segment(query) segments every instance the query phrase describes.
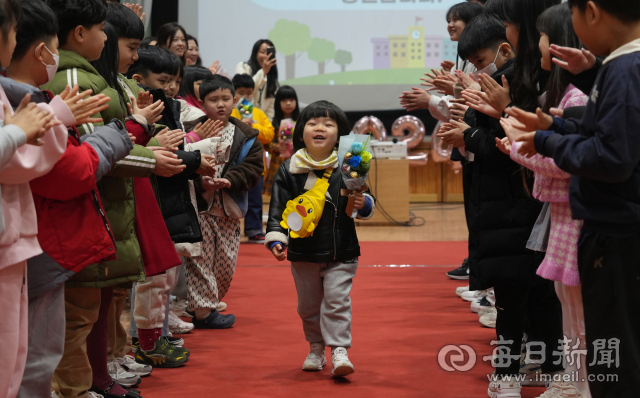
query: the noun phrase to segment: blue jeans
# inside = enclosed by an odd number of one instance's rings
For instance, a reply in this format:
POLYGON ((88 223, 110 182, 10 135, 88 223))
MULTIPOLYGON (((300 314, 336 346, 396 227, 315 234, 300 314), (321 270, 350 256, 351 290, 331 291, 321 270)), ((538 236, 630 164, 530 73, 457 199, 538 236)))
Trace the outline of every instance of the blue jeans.
POLYGON ((257 186, 251 189, 248 193, 248 210, 244 220, 245 235, 249 237, 253 237, 260 234, 263 234, 262 215, 263 204, 262 195, 263 177, 261 177, 257 186))

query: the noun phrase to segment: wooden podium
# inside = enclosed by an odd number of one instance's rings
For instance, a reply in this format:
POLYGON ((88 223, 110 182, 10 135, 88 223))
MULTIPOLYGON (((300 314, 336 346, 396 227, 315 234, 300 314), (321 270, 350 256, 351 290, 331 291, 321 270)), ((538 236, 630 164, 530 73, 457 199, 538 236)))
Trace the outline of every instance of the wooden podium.
POLYGON ((392 223, 382 214, 381 207, 390 217, 399 222, 409 222, 409 193, 410 189, 409 180, 409 161, 406 159, 371 159, 371 166, 367 183, 372 193, 376 198, 377 201, 375 214, 370 220, 357 220, 363 224, 370 223, 392 223))

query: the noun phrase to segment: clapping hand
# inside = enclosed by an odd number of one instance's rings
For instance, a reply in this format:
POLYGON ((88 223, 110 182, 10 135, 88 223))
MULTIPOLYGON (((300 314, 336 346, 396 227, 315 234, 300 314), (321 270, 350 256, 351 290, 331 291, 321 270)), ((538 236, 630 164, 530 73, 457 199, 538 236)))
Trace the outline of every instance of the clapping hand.
POLYGON ((539 108, 536 109, 536 113, 527 112, 516 107, 511 107, 504 112, 516 119, 519 123, 517 127, 522 130, 527 131, 548 130, 551 126, 553 122, 553 117, 545 113, 539 108))
POLYGON ((427 109, 431 98, 431 94, 426 90, 414 87, 411 89, 414 91, 404 91, 400 97, 400 105, 408 111, 411 111, 419 109, 427 109))
POLYGON ((552 57, 552 61, 559 66, 568 71, 572 74, 576 75, 592 68, 596 62, 596 58, 592 53, 585 49, 579 49, 559 46, 553 43, 550 47, 550 53, 555 56, 552 57))
POLYGON ((97 123, 102 122, 103 118, 91 118, 90 116, 101 112, 107 109, 110 98, 102 94, 89 97, 92 93, 92 90, 87 90, 78 94, 79 88, 77 84, 72 88, 68 85, 63 92, 59 94, 60 97, 69 108, 76 120, 76 124, 97 123))
POLYGON ((500 115, 510 103, 509 85, 507 79, 503 74, 502 78, 503 86, 501 86, 492 78, 486 74, 479 74, 479 83, 485 96, 483 96, 487 103, 497 111, 500 115))
POLYGON ((204 123, 198 123, 192 131, 198 135, 198 137, 202 140, 220 135, 221 131, 224 129, 224 125, 222 121, 218 120, 207 119, 204 123))

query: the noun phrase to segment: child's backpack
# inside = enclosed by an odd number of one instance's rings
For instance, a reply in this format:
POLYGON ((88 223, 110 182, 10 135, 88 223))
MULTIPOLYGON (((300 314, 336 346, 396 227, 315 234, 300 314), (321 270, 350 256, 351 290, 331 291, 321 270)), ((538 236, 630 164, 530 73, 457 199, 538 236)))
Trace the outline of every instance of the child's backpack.
POLYGON ((334 169, 330 168, 324 171, 323 178, 317 180, 313 188, 304 193, 292 200, 288 201, 280 224, 284 229, 289 229, 291 238, 304 238, 312 235, 321 218, 326 200, 325 195, 329 187, 329 179, 334 169))

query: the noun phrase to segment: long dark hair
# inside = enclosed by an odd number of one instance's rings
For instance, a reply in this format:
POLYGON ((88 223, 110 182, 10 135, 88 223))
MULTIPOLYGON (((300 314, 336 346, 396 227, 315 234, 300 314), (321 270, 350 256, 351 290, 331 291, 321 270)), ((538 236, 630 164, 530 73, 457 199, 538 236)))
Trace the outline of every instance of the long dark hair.
POLYGON ((516 57, 514 65, 514 75, 510 84, 510 96, 513 103, 524 110, 533 111, 540 106, 538 98, 545 88, 549 73, 541 68, 540 60, 541 56, 538 44, 539 40, 539 35, 536 25, 537 19, 547 8, 560 4, 561 0, 503 0, 498 12, 501 19, 515 26, 519 32, 516 57))
MULTIPOLYGON (((275 48, 274 44, 270 40, 266 39, 261 39, 256 42, 253 47, 250 58, 247 62, 251 69, 254 76, 261 68, 257 60, 257 55, 259 51, 262 44, 266 43, 267 45, 275 48)), ((279 85, 278 80, 278 74, 277 65, 274 65, 270 70, 267 76, 267 97, 275 97, 275 95, 279 85)))
POLYGON ((351 130, 350 124, 344 111, 334 104, 325 100, 321 100, 313 103, 304 108, 302 111, 294 129, 292 141, 293 140, 294 152, 306 147, 306 146, 303 140, 303 134, 306 123, 311 119, 325 117, 329 118, 336 122, 338 129, 338 140, 336 143, 336 149, 338 146, 339 140, 341 136, 345 136, 350 134, 351 130))
POLYGON ((99 59, 91 62, 92 65, 97 71, 106 81, 109 86, 117 91, 123 108, 123 112, 126 112, 126 98, 123 90, 118 81, 119 55, 118 36, 116 29, 109 23, 105 21, 105 28, 104 33, 108 36, 99 59))
POLYGON ((282 119, 284 119, 284 114, 281 107, 281 102, 286 99, 293 99, 296 101, 296 105, 295 109, 292 114, 292 120, 297 121, 300 116, 300 111, 298 98, 295 89, 290 86, 286 85, 280 87, 275 97, 274 108, 274 115, 272 123, 277 133, 278 129, 279 130, 282 119))
MULTIPOLYGON (((196 45, 199 47, 198 39, 191 35, 187 35, 187 50, 188 52, 189 45, 188 47, 188 42, 191 40, 195 41, 196 45)), ((202 66, 202 60, 200 56, 199 55, 195 65, 198 66, 202 66)), ((185 52, 185 61, 186 59, 186 50, 185 52)))
MULTIPOLYGON (((550 44, 554 44, 565 47, 577 48, 581 48, 582 44, 576 35, 573 29, 571 17, 571 11, 568 4, 564 3, 552 7, 544 11, 537 20, 537 28, 539 32, 543 32, 548 36, 550 44)), ((546 113, 551 108, 559 105, 569 84, 569 77, 567 71, 552 62, 550 74, 546 87, 546 97, 543 109, 546 113)))
POLYGON ((164 48, 169 49, 178 31, 182 31, 185 41, 185 52, 181 58, 183 65, 185 64, 185 56, 188 49, 188 45, 187 32, 182 26, 175 22, 171 22, 163 25, 159 28, 156 36, 157 38, 157 45, 164 48))
MULTIPOLYGON (((22 13, 22 9, 20 1, 16 0, 0 0, 0 29, 3 35, 3 39, 6 43, 9 33, 14 24, 20 20, 22 13)), ((8 65, 4 65, 5 67, 8 65)))
POLYGON ((453 5, 446 13, 446 19, 448 23, 450 18, 455 18, 463 21, 465 25, 469 23, 472 19, 483 12, 483 6, 474 2, 467 1, 453 5))
POLYGON ((180 85, 178 96, 186 101, 192 106, 200 108, 197 97, 196 97, 193 86, 195 81, 204 80, 213 77, 213 75, 211 71, 205 67, 193 65, 195 66, 184 66, 184 75, 180 85))

